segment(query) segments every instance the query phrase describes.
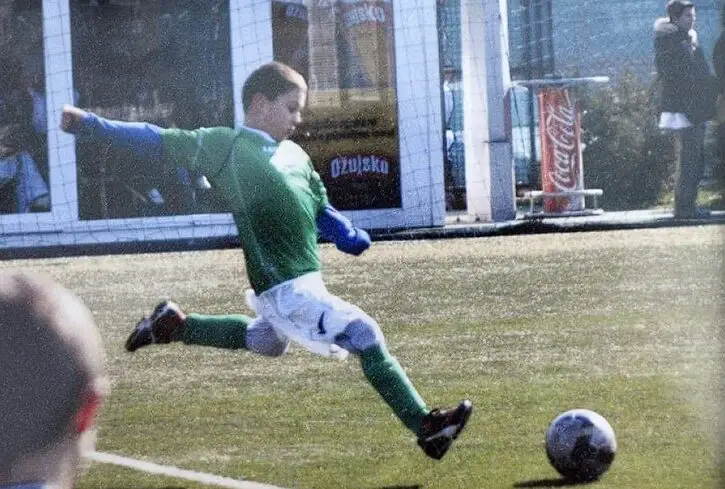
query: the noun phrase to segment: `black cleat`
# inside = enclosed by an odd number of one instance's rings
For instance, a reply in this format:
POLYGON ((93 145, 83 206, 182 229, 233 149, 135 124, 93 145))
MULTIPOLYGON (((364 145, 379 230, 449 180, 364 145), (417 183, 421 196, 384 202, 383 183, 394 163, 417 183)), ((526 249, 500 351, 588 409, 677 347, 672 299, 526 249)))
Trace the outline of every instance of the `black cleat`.
POLYGON ((473 404, 468 400, 463 400, 456 408, 448 410, 433 409, 423 420, 421 430, 418 437, 418 444, 428 456, 434 459, 439 460, 443 457, 451 446, 453 442, 464 428, 473 410, 473 404))
POLYGON ((138 322, 125 342, 125 347, 127 351, 132 352, 142 347, 153 343, 153 340, 151 330, 151 321, 145 317, 138 322))
POLYGON ((136 325, 124 344, 127 351, 132 352, 142 347, 152 344, 163 344, 181 340, 183 335, 185 315, 181 310, 178 305, 170 301, 165 301, 156 306, 150 317, 144 317, 136 325))

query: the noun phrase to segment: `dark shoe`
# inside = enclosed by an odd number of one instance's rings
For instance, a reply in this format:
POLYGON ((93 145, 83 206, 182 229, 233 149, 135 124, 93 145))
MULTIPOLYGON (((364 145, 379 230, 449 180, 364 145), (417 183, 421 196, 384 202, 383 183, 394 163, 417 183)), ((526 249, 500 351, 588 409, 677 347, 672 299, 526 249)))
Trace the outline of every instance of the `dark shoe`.
POLYGON ((165 301, 156 306, 150 317, 144 318, 140 321, 136 325, 126 341, 125 347, 130 353, 142 347, 152 344, 162 344, 169 343, 173 341, 179 341, 183 338, 185 314, 181 310, 178 305, 170 301, 165 301))
POLYGON ((438 460, 443 457, 459 434, 464 428, 472 412, 473 408, 472 403, 468 400, 463 400, 456 408, 449 410, 433 409, 423 420, 421 430, 418 437, 418 444, 429 457, 438 460))
POLYGON ((708 219, 711 215, 711 211, 706 208, 698 208, 691 211, 675 211, 674 216, 677 219, 708 219))

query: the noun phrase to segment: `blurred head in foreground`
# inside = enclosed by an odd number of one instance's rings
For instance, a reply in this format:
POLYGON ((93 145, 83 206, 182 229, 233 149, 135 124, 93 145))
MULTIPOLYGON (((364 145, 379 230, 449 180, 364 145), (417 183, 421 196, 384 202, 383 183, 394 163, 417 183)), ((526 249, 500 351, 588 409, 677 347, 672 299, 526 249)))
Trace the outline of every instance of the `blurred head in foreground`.
POLYGON ((95 448, 94 424, 97 411, 104 397, 103 349, 99 333, 89 309, 75 295, 46 276, 20 270, 4 270, 0 275, 0 485, 43 484, 63 489, 73 487, 80 472, 82 454, 95 448))

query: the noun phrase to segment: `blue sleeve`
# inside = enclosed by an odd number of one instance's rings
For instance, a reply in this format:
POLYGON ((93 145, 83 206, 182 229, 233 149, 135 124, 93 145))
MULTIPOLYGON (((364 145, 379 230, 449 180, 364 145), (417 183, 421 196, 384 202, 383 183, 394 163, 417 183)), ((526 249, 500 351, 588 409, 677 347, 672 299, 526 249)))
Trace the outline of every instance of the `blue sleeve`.
POLYGON ((86 113, 83 118, 83 123, 73 132, 81 140, 93 140, 97 142, 106 143, 121 149, 131 150, 140 158, 160 159, 163 153, 162 148, 161 127, 149 123, 127 122, 106 119, 91 113, 86 113))
POLYGON ((354 227, 349 219, 348 219, 328 203, 317 219, 318 232, 323 237, 334 243, 339 250, 356 256, 361 254, 370 246, 371 242, 369 234, 364 230, 354 227))

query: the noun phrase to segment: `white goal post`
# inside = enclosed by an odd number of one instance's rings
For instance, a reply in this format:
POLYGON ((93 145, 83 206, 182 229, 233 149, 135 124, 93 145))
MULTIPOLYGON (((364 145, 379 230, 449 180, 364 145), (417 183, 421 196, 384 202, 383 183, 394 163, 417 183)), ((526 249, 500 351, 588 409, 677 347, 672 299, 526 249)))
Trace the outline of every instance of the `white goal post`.
MULTIPOLYGON (((209 213, 147 217, 83 218, 79 209, 79 174, 74 137, 59 131, 58 124, 63 104, 73 101, 79 89, 74 86, 73 44, 70 5, 77 0, 42 0, 42 15, 45 94, 47 121, 48 182, 51 204, 47 212, 17 213, 0 213, 0 250, 10 251, 22 248, 96 246, 101 250, 110 245, 177 241, 190 242, 234 239, 236 234, 231 215, 224 213, 209 213)), ((304 4, 309 9, 331 8, 337 2, 346 6, 358 2, 367 6, 389 4, 392 17, 395 103, 399 157, 399 205, 375 209, 343 210, 357 226, 372 230, 443 226, 445 221, 444 143, 443 136, 441 79, 437 22, 437 2, 416 0, 286 0, 291 4, 304 4)), ((228 0, 234 124, 241 125, 243 118, 240 88, 246 76, 259 65, 274 59, 272 4, 271 0, 228 0)), ((363 14, 347 11, 354 23, 363 14)), ((485 0, 499 9, 503 0, 485 0)), ((318 82, 312 75, 311 88, 318 82)), ((482 22, 474 27, 485 29, 482 22)), ((119 0, 117 4, 134 4, 119 0)), ((504 163, 513 168, 510 160, 504 163)))

